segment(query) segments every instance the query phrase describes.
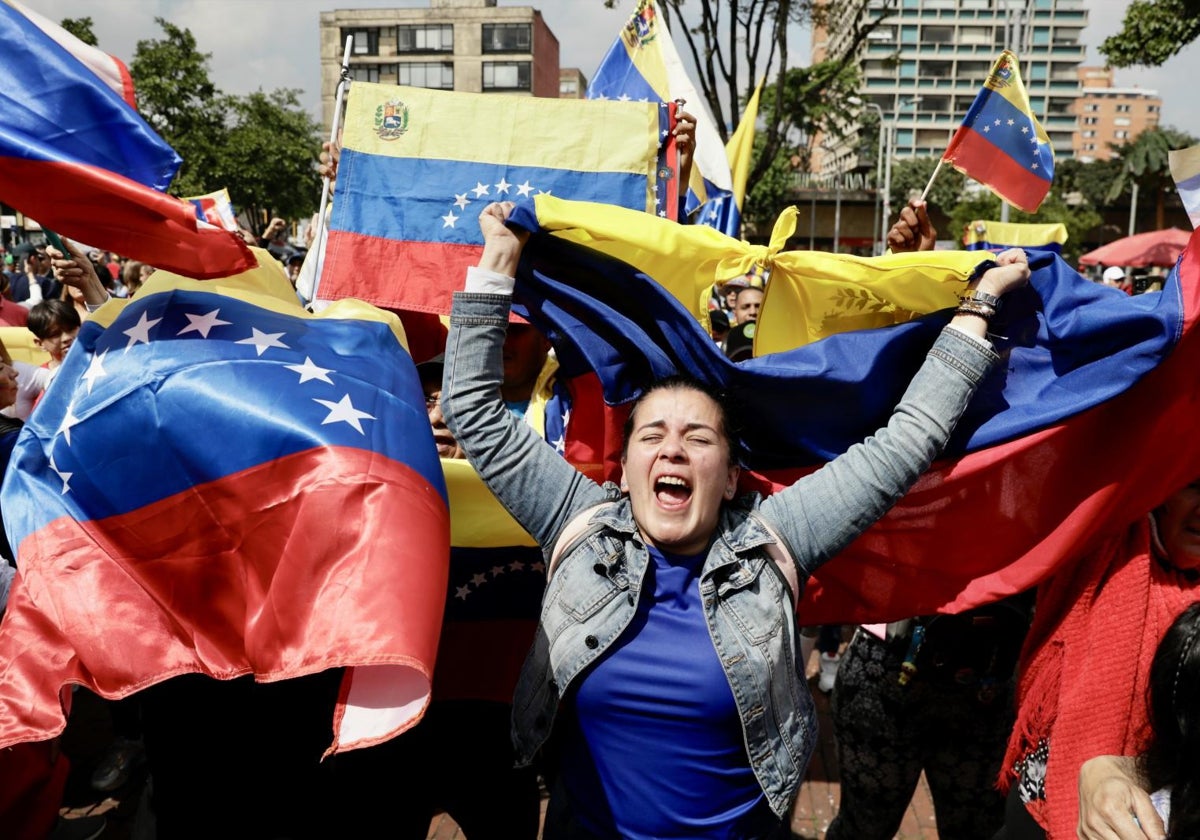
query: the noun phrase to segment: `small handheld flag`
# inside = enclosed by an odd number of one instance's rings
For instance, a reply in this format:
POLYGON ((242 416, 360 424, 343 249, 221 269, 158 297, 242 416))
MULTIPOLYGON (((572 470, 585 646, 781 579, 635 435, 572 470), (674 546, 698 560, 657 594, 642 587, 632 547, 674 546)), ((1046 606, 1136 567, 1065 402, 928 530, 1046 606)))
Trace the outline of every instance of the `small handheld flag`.
POLYGON ((1016 56, 1006 49, 997 60, 942 157, 942 162, 949 163, 964 174, 988 187, 999 197, 1026 212, 1035 213, 1049 191, 1054 171, 1054 153, 1047 134, 1033 115, 1028 96, 1021 79, 1016 56))

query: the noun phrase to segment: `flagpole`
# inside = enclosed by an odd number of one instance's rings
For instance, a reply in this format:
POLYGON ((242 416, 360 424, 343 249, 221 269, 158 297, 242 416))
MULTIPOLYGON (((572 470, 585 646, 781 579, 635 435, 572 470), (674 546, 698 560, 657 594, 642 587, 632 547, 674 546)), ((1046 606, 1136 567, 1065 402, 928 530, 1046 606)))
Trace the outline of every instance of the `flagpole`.
MULTIPOLYGON (((331 178, 327 173, 323 181, 316 231, 312 247, 317 258, 316 271, 313 283, 312 298, 309 303, 317 299, 323 265, 323 253, 326 235, 326 217, 331 191, 331 178)), ((341 126, 342 109, 345 93, 350 83, 349 64, 353 42, 353 35, 346 37, 344 52, 339 81, 337 87, 329 141, 331 145, 336 145, 341 126)))
POLYGON ((921 195, 920 200, 925 201, 940 170, 944 162, 944 158, 939 159, 938 163, 921 195))

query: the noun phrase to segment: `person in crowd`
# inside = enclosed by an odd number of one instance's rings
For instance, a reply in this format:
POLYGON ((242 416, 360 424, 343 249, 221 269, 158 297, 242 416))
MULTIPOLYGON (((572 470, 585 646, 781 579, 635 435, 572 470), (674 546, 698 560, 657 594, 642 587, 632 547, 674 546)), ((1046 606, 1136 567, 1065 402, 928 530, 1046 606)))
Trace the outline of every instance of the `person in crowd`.
MULTIPOLYGON (((730 407, 699 382, 676 377, 651 384, 634 404, 626 424, 622 485, 599 486, 564 462, 509 414, 500 395, 503 339, 523 236, 506 227, 511 204, 491 204, 479 216, 485 243, 479 266, 469 269, 465 293, 456 294, 450 321, 442 405, 449 426, 483 480, 541 546, 548 563, 549 584, 543 600, 539 631, 515 693, 513 735, 522 762, 532 761, 554 736, 553 788, 545 837, 786 836, 785 821, 814 745, 815 709, 798 668, 794 597, 803 579, 886 512, 931 463, 980 380, 997 359, 985 337, 992 306, 967 303, 944 330, 886 428, 816 472, 764 500, 737 497, 740 436, 730 407)), ((1023 252, 1012 250, 972 283, 970 295, 998 297, 1028 281, 1029 270, 1023 252)))
POLYGON ((1171 494, 1149 514, 1106 539, 1078 561, 1057 572, 1039 587, 1033 622, 1021 661, 1016 722, 1006 755, 1001 783, 1009 795, 1005 825, 996 840, 1073 837, 1080 825, 1090 825, 1085 837, 1162 837, 1161 827, 1150 820, 1137 829, 1128 815, 1103 807, 1084 814, 1077 809, 1090 798, 1075 793, 1083 762, 1098 755, 1136 755, 1147 720, 1145 704, 1154 647, 1183 608, 1200 598, 1200 478, 1171 494))
MULTIPOLYGON (((839 662, 831 663, 822 655, 819 688, 833 690, 831 705, 841 785, 840 806, 826 834, 828 840, 886 840, 896 835, 923 772, 932 794, 939 837, 949 840, 991 837, 1004 822, 1004 799, 994 787, 1012 725, 1016 659, 1029 624, 1032 596, 1025 595, 955 616, 918 616, 890 624, 858 626, 839 662)), ((933 249, 937 235, 924 202, 913 198, 902 210, 886 238, 894 254, 933 249)))
POLYGON ((153 267, 135 260, 128 260, 122 270, 121 281, 126 291, 125 297, 133 297, 149 275, 155 271, 153 267))
POLYGON ((828 694, 833 690, 841 659, 841 647, 843 638, 841 625, 822 625, 818 631, 815 647, 819 655, 818 672, 818 689, 822 692, 828 694))
POLYGON ((61 286, 53 277, 49 258, 45 246, 34 246, 28 243, 23 243, 15 248, 15 254, 22 260, 22 270, 16 272, 11 283, 12 300, 28 309, 40 301, 55 298, 60 294, 61 286))
POLYGON ((720 347, 724 348, 724 343, 728 336, 730 331, 730 322, 728 317, 724 311, 717 309, 709 311, 710 333, 714 340, 720 347))
POLYGON ((1144 749, 1138 757, 1100 756, 1088 760, 1081 768, 1079 786, 1081 809, 1078 836, 1084 840, 1115 837, 1142 840, 1146 837, 1175 840, 1200 836, 1200 729, 1197 725, 1200 706, 1200 601, 1191 603, 1169 626, 1157 648, 1150 667, 1148 701, 1149 735, 1144 749))
POLYGON ((750 286, 737 291, 734 302, 734 318, 738 326, 757 321, 765 294, 762 288, 750 286))
POLYGON ((1117 266, 1110 266, 1104 270, 1101 280, 1102 284, 1108 286, 1119 289, 1129 295, 1133 295, 1133 285, 1132 281, 1127 274, 1124 268, 1117 266))

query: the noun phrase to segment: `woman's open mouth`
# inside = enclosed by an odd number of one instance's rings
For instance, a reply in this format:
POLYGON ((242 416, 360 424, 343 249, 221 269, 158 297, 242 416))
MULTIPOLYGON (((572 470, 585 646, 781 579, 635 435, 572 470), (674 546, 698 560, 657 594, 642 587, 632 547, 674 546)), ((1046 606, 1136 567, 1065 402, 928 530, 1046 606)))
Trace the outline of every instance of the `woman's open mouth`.
POLYGON ((692 494, 692 487, 686 480, 676 476, 662 476, 655 482, 654 487, 655 496, 658 502, 665 507, 678 507, 688 503, 692 494))

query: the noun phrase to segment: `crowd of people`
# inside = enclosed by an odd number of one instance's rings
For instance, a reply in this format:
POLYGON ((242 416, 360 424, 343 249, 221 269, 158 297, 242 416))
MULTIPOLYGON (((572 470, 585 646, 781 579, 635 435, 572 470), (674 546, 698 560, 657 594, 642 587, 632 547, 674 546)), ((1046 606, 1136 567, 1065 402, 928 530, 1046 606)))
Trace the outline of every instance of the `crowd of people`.
MULTIPOLYGON (((805 673, 814 644, 820 653, 818 688, 830 692, 842 796, 827 838, 893 838, 922 773, 930 780, 940 837, 961 838, 1189 838, 1200 824, 1194 704, 1200 692, 1200 597, 1200 481, 1182 488, 1035 589, 966 612, 854 627, 810 626, 796 610, 806 579, 888 511, 939 455, 979 383, 1000 362, 987 331, 1006 294, 1025 285, 1031 272, 1024 250, 1007 249, 975 277, 884 428, 786 489, 764 497, 740 492, 739 410, 725 395, 685 375, 653 382, 634 402, 623 430, 620 483, 597 484, 568 463, 553 439, 572 411, 549 339, 509 313, 525 232, 508 224, 512 205, 495 202, 479 215, 485 246, 454 301, 442 352, 416 361, 434 441, 443 460, 466 460, 538 547, 513 547, 513 562, 537 570, 507 588, 509 630, 499 646, 459 619, 460 582, 478 574, 476 554, 454 546, 432 702, 418 726, 383 744, 321 759, 339 675, 329 673, 264 685, 245 677, 224 683, 197 675, 178 677, 108 705, 116 738, 90 779, 97 791, 119 790, 140 762, 150 764, 153 819, 162 838, 233 835, 263 837, 365 836, 374 832, 381 803, 391 809, 390 835, 423 839, 435 812, 449 812, 469 838, 784 838, 816 739, 816 713, 805 673), (1089 714, 1130 724, 1081 738, 1079 720, 1089 714), (1101 660, 1124 681, 1119 692, 1086 675, 1101 660)), ((40 366, 0 356, 0 452, 7 453, 90 315, 111 298, 135 297, 153 267, 68 244, 17 246, 5 259, 0 322, 27 330, 48 359, 40 366)), ((771 275, 758 270, 714 284, 707 318, 713 339, 733 364, 750 358, 771 275)), ((61 792, 50 743, 0 757, 0 818, 17 819, 1 790, 38 777, 61 792)), ((887 239, 893 252, 932 250, 937 237, 923 201, 903 208, 887 239)), ((17 837, 97 836, 96 826, 41 810, 37 820, 8 826, 17 837)), ((276 248, 287 223, 273 219, 251 243, 269 249, 295 284, 305 251, 276 248)), ((16 561, 2 543, 0 603, 11 585, 16 561)), ((686 167, 692 141, 686 113, 679 139, 686 167)), ((331 149, 325 171, 336 177, 336 155, 331 149)), ((1126 289, 1112 271, 1103 282, 1126 289)))

